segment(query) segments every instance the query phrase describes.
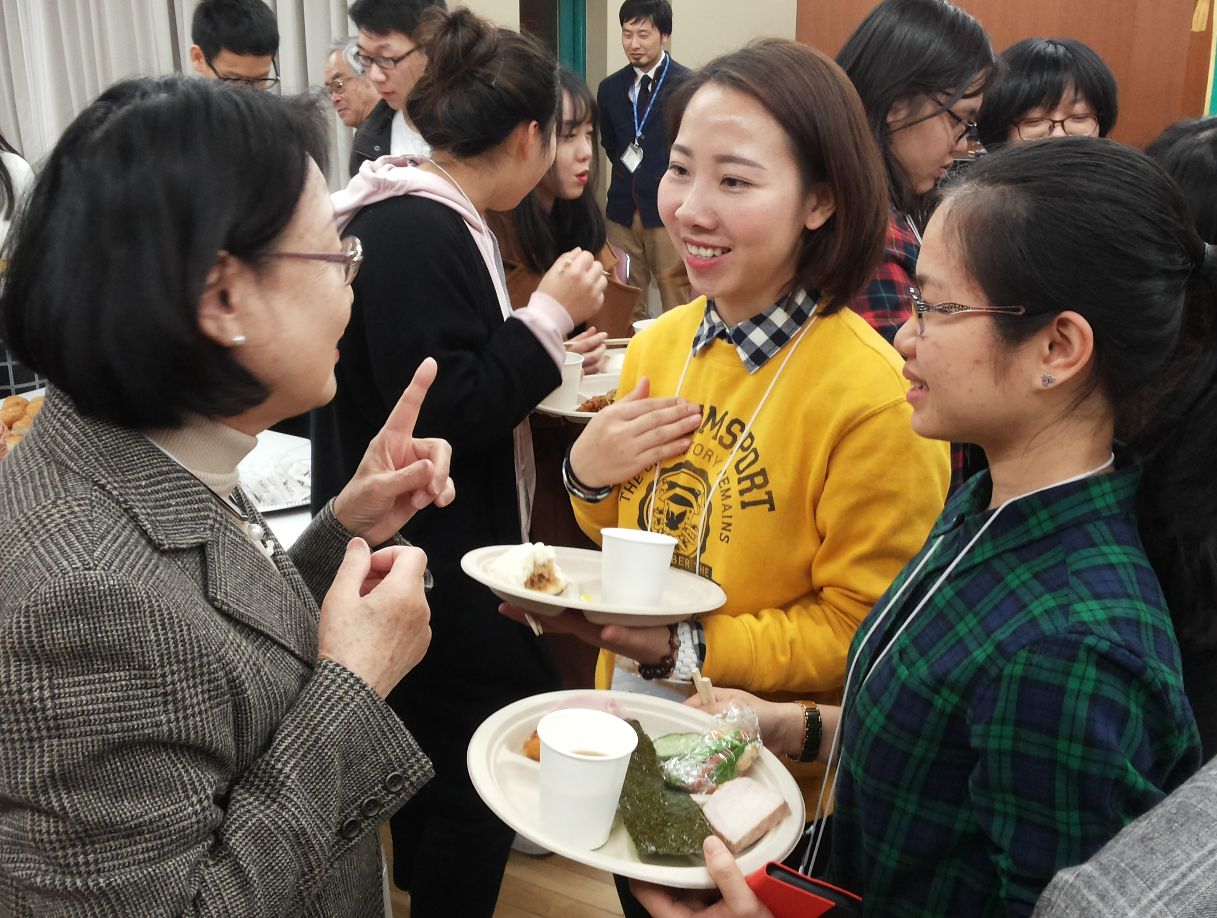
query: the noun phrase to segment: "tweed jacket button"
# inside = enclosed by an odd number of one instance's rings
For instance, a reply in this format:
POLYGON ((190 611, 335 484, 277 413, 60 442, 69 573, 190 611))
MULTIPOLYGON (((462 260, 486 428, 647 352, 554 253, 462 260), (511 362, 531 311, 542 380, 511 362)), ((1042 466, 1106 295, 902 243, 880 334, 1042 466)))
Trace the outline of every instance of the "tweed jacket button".
POLYGON ((344 839, 351 840, 357 837, 360 833, 362 825, 359 819, 352 817, 343 822, 338 832, 344 839))
POLYGON ((386 776, 383 782, 383 786, 389 793, 396 793, 402 790, 405 785, 405 778, 401 773, 395 771, 386 776))
POLYGON ((360 804, 360 811, 363 816, 368 817, 372 817, 381 810, 381 802, 379 798, 375 796, 369 796, 360 804))

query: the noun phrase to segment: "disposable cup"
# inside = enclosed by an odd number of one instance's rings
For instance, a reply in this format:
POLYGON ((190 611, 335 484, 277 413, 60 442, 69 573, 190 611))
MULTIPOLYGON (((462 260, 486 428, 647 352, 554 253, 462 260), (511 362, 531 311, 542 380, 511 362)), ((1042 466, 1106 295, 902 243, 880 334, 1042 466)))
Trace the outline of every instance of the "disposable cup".
POLYGON ((656 321, 653 317, 647 319, 639 320, 632 322, 632 330, 635 335, 639 333, 656 321))
POLYGON ((637 735, 626 721, 602 711, 569 708, 551 712, 542 718, 536 729, 541 742, 540 780, 541 827, 546 835, 572 847, 591 850, 601 847, 608 840, 630 757, 637 743, 637 735))
POLYGON ((582 354, 567 352, 565 356, 562 372, 562 380, 561 385, 544 399, 545 403, 555 408, 566 410, 573 410, 579 405, 579 390, 582 379, 582 366, 584 358, 582 354))
POLYGON ((647 608, 658 606, 661 601, 672 557, 677 540, 671 536, 642 530, 615 528, 601 529, 602 551, 601 597, 608 605, 647 608))

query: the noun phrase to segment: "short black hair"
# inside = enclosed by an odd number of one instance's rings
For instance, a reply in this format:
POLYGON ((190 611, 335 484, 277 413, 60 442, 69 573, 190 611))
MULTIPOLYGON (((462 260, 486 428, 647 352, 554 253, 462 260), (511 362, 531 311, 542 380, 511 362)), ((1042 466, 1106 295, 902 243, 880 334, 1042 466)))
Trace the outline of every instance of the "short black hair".
MULTIPOLYGON (((928 94, 944 95, 943 108, 949 108, 962 98, 984 93, 998 63, 985 29, 974 16, 944 0, 884 0, 870 11, 838 52, 836 60, 849 77, 862 100, 870 127, 882 154, 893 206, 906 214, 918 211, 922 202, 892 150, 887 116, 896 103, 928 94)), ((936 109, 928 118, 941 113, 936 109)))
POLYGON ((1100 56, 1091 48, 1077 40, 1030 38, 1014 44, 1004 52, 998 78, 986 92, 978 118, 978 138, 984 146, 991 149, 1006 142, 1009 130, 1028 111, 1041 107, 1051 109, 1061 104, 1067 91, 1073 89, 1093 107, 1099 123, 1099 135, 1105 137, 1116 124, 1118 113, 1118 92, 1114 74, 1100 56))
POLYGON ((1146 150, 1147 155, 1159 163, 1173 179, 1181 192, 1200 236, 1211 245, 1217 243, 1217 116, 1179 121, 1167 128, 1146 150))
POLYGON ((375 35, 385 35, 390 32, 395 31, 413 39, 418 29, 423 14, 429 9, 435 7, 446 10, 445 0, 356 0, 349 9, 349 16, 357 28, 375 35))
POLYGON ((239 55, 272 56, 278 53, 279 35, 275 14, 263 0, 201 0, 193 14, 191 35, 193 43, 201 49, 206 60, 211 61, 223 50, 239 55))
POLYGON ((661 35, 672 35, 673 17, 671 5, 667 0, 625 0, 619 11, 619 20, 622 27, 627 23, 642 20, 650 20, 661 35))
POLYGON ((220 82, 172 76, 123 81, 106 90, 69 125, 46 161, 24 209, 0 303, 4 340, 20 361, 69 394, 82 412, 134 428, 173 427, 189 412, 227 418, 264 401, 266 387, 198 327, 198 308, 205 281, 221 250, 261 267, 260 258, 292 220, 309 173, 310 158, 323 168, 326 147, 324 124, 314 99, 228 91, 220 82))

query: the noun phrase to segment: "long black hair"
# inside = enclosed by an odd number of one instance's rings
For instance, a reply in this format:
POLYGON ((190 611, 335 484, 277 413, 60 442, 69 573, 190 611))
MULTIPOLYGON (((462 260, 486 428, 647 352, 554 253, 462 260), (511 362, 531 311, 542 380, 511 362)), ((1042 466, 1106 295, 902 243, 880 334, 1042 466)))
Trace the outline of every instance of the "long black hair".
POLYGON ((1183 195, 1200 236, 1208 243, 1217 243, 1217 118, 1209 117, 1180 121, 1170 126, 1146 149, 1146 153, 1161 165, 1175 181, 1183 195))
MULTIPOLYGON (((1 156, 0 159, 0 218, 10 219, 15 209, 16 201, 15 188, 11 176, 1 156)), ((5 152, 20 156, 19 152, 9 144, 2 134, 0 134, 0 152, 5 152)))
MULTIPOLYGON (((849 77, 862 100, 870 127, 882 153, 892 204, 904 214, 918 211, 922 202, 892 150, 887 116, 895 104, 929 94, 943 97, 943 108, 949 108, 961 99, 983 93, 996 67, 997 60, 986 32, 974 17, 944 0, 884 0, 869 13, 843 45, 835 60, 849 77)), ((942 109, 935 109, 924 118, 936 117, 942 109)))
POLYGON ((1166 172, 1142 152, 1101 138, 1068 137, 1008 147, 977 162, 944 194, 947 227, 968 270, 992 304, 1025 306, 1029 317, 993 317, 1000 338, 1011 346, 1027 339, 1063 308, 1084 316, 1094 331, 1095 367, 1093 383, 1115 410, 1117 437, 1125 441, 1144 468, 1138 495, 1138 521, 1143 542, 1163 588, 1183 652, 1217 649, 1217 489, 1212 482, 1212 458, 1217 455, 1217 335, 1214 290, 1217 285, 1217 252, 1198 236, 1182 196, 1166 172))
POLYGON ((515 224, 523 261, 530 273, 544 274, 556 261, 559 255, 576 247, 596 253, 602 249, 606 241, 606 222, 596 198, 598 163, 596 136, 597 116, 596 102, 586 83, 569 69, 561 67, 558 76, 560 88, 571 99, 571 118, 561 120, 558 126, 559 137, 590 122, 593 127, 593 155, 588 183, 579 197, 573 200, 555 199, 551 211, 546 213, 534 193, 530 193, 508 216, 515 224))
POLYGON ((1118 113, 1118 92, 1115 77, 1103 59, 1090 47, 1074 39, 1029 38, 1014 44, 1003 53, 1000 75, 986 93, 978 118, 978 138, 986 148, 993 149, 1006 142, 1010 128, 1030 110, 1042 107, 1050 110, 1065 101, 1065 93, 1072 90, 1093 107, 1099 126, 1099 136, 1106 137, 1116 124, 1118 113))

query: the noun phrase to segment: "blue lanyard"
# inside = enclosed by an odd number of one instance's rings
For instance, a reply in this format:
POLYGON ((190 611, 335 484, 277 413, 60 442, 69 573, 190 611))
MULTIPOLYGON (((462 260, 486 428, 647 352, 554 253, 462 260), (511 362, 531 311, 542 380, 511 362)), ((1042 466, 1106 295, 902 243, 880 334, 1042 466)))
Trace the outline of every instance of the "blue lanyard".
POLYGON ((663 70, 651 93, 647 108, 640 123, 638 117, 638 96, 641 89, 641 82, 639 82, 632 101, 633 122, 635 129, 634 143, 636 143, 642 135, 642 131, 645 126, 666 76, 671 62, 671 56, 667 55, 663 70))

